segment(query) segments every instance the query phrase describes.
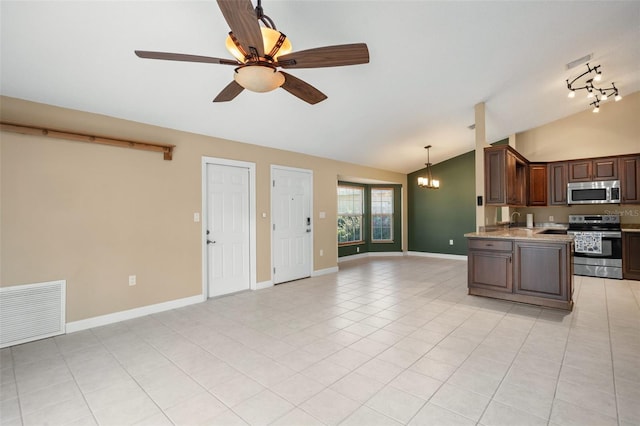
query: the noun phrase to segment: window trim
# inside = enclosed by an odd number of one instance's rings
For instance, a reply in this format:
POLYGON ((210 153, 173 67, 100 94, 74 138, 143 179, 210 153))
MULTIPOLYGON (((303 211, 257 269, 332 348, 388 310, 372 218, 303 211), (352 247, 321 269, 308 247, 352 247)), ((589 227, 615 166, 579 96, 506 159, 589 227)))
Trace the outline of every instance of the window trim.
POLYGON ((370 227, 371 237, 370 239, 371 243, 380 244, 390 243, 394 243, 394 221, 395 205, 394 201, 395 193, 395 187, 370 187, 370 214, 371 220, 370 227), (392 213, 388 214, 377 214, 373 213, 373 192, 377 190, 391 190, 391 199, 392 213), (390 239, 374 239, 374 216, 387 216, 391 218, 389 226, 391 237, 390 239))
POLYGON ((338 238, 338 246, 360 245, 366 243, 365 232, 366 228, 365 219, 367 211, 366 210, 366 187, 362 186, 346 184, 338 184, 337 189, 346 188, 357 189, 361 191, 362 206, 361 207, 362 213, 358 214, 352 214, 344 215, 340 213, 338 208, 337 216, 337 220, 343 216, 358 216, 360 219, 360 239, 351 241, 340 242, 338 238))

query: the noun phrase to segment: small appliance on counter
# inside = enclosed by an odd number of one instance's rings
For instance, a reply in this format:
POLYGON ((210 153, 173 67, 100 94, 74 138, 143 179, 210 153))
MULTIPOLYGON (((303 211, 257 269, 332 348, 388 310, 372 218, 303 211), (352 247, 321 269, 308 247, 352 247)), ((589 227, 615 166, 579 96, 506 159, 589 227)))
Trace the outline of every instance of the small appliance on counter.
POLYGON ((622 279, 622 236, 619 215, 592 215, 570 214, 567 235, 574 235, 574 255, 573 260, 574 274, 587 276, 622 279))

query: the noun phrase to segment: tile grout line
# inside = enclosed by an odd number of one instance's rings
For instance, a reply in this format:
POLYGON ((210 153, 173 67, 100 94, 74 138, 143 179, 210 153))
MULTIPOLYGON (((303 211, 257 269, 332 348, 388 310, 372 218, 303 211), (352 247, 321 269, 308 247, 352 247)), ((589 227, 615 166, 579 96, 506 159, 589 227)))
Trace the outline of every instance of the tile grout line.
MULTIPOLYGON (((82 396, 82 398, 90 412, 92 417, 97 424, 99 424, 98 420, 96 417, 94 412, 86 398, 85 394, 82 390, 79 384, 75 375, 69 365, 65 356, 60 349, 58 342, 55 338, 52 339, 58 350, 68 370, 71 375, 76 386, 82 396)), ((80 420, 79 418, 75 420, 80 420)))
MULTIPOLYGON (((501 386, 507 376, 513 367, 513 363, 517 358, 531 333, 539 319, 542 314, 545 310, 544 308, 541 308, 537 315, 534 322, 527 333, 526 337, 523 340, 509 366, 492 395, 491 394, 490 400, 477 421, 477 424, 480 424, 480 422, 491 402, 495 400, 494 398, 501 386)), ((519 410, 528 414, 532 414, 523 410, 519 410)), ((517 306, 519 306, 514 304, 510 310, 517 306)), ((517 409, 519 408, 513 407, 511 407, 517 409)), ((509 313, 507 312, 505 316, 509 313)), ((499 401, 495 401, 499 403, 499 401)), ((549 416, 550 418, 550 411, 549 416)), ((547 421, 548 424, 548 418, 547 421)))
POLYGON ((612 370, 613 392, 614 399, 616 410, 616 420, 619 426, 621 421, 618 404, 618 398, 616 388, 616 366, 612 341, 611 330, 611 321, 609 309, 609 294, 608 296, 606 281, 602 279, 605 296, 604 301, 607 314, 607 322, 608 340, 611 360, 612 370))
POLYGON ((12 374, 16 388, 16 398, 18 405, 19 412, 20 418, 20 423, 24 426, 24 415, 23 411, 21 397, 20 399, 19 387, 15 371, 15 360, 13 354, 13 347, 9 347, 9 352, 11 355, 12 374))
MULTIPOLYGON (((504 312, 500 320, 495 324, 487 335, 476 346, 469 354, 462 363, 458 366, 456 368, 446 380, 442 382, 442 383, 431 396, 411 418, 407 424, 411 422, 415 417, 429 402, 432 398, 448 381, 461 367, 464 363, 470 357, 480 344, 486 340, 490 334, 506 316, 508 312, 513 308, 511 307, 508 311, 504 312)), ((460 327, 464 322, 457 327, 448 334, 442 339, 439 342, 443 340, 460 327)), ((467 418, 467 417, 461 414, 443 407, 439 407, 461 416, 467 418)), ((474 421, 478 424, 484 413, 487 407, 485 407, 478 420, 474 421)), ((474 314, 482 310, 482 308, 477 308, 474 314)), ((419 359, 421 359, 427 355, 431 350, 431 348, 424 356, 419 359)), ((414 365, 418 360, 411 364, 414 365)), ((454 386, 453 384, 449 386, 454 386)), ((475 393, 477 392, 469 391, 475 393)), ((456 305, 460 303, 458 302, 456 305)), ((468 320, 468 318, 464 321, 468 320)), ((408 367, 409 368, 412 366, 408 367)), ((506 377, 506 372, 505 375, 506 377)), ((473 419, 468 419, 471 420, 473 419)))

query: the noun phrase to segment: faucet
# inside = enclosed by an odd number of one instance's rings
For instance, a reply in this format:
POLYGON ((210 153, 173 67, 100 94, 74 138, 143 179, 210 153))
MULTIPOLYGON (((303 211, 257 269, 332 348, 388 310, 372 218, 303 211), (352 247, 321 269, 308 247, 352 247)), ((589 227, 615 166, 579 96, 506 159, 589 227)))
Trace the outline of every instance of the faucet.
POLYGON ((511 215, 510 227, 513 224, 517 223, 515 222, 514 222, 513 218, 514 214, 517 214, 519 218, 520 217, 520 213, 516 211, 514 211, 511 215))

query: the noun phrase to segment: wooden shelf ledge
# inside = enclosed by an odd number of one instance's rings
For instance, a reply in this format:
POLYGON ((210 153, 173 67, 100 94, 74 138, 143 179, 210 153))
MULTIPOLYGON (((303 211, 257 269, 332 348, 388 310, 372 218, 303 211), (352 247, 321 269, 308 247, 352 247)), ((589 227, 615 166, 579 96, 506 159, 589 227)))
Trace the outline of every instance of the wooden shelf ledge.
POLYGON ((158 152, 162 152, 164 160, 172 160, 174 145, 149 142, 120 139, 84 134, 32 126, 28 126, 17 124, 4 122, 0 122, 0 130, 8 132, 30 135, 43 136, 59 139, 115 146, 140 150, 158 152))

